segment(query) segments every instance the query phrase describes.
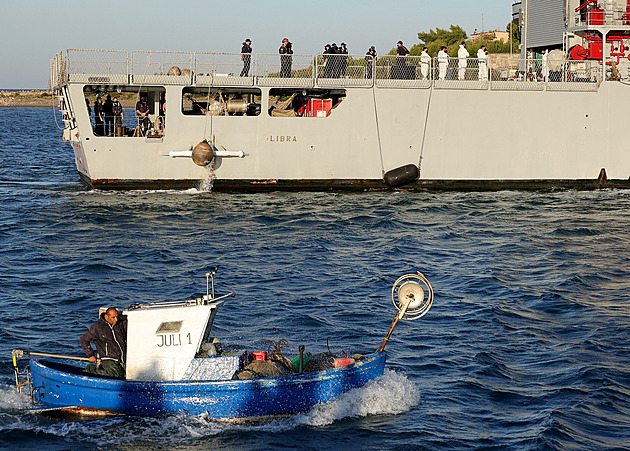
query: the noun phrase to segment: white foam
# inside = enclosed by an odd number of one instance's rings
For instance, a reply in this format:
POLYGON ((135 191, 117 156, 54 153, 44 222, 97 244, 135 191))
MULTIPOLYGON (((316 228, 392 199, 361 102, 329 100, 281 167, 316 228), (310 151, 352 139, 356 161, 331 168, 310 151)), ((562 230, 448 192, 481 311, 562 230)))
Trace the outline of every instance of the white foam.
POLYGON ((310 411, 301 415, 303 424, 311 426, 324 426, 345 418, 365 417, 369 415, 388 414, 399 414, 407 411, 418 405, 420 398, 420 392, 416 384, 408 379, 404 374, 386 369, 384 375, 370 382, 363 387, 349 391, 333 401, 316 406, 310 411))
POLYGON ((24 387, 20 393, 17 392, 15 385, 10 385, 0 384, 0 410, 23 410, 31 407, 31 399, 29 393, 29 387, 24 387))

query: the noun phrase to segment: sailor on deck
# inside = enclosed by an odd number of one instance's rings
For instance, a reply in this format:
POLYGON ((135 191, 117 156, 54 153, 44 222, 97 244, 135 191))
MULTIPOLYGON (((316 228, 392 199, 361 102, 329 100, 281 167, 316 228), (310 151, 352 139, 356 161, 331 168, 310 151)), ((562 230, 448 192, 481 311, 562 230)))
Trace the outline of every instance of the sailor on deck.
POLYGON ((459 66, 458 73, 458 80, 464 80, 466 72, 467 64, 467 58, 469 57, 469 53, 466 48, 466 42, 462 42, 459 46, 458 53, 458 62, 459 66))
POLYGON ((447 74, 448 58, 448 54, 446 50, 447 48, 446 46, 442 46, 439 52, 437 57, 438 63, 438 76, 439 80, 445 80, 447 74))
POLYGON ((127 336, 127 318, 119 318, 118 311, 113 307, 109 307, 100 317, 98 321, 89 328, 87 332, 80 337, 80 343, 90 362, 85 369, 84 373, 123 378, 125 374, 126 342, 127 336), (100 364, 97 364, 97 360, 93 349, 90 342, 95 344, 100 360, 100 364))
POLYGON ((486 50, 486 46, 482 45, 478 51, 477 55, 478 61, 478 79, 481 81, 488 81, 488 56, 486 50))
POLYGON ((430 55, 428 53, 428 48, 425 46, 420 56, 420 60, 421 74, 423 80, 424 80, 428 79, 430 63, 431 59, 430 55))

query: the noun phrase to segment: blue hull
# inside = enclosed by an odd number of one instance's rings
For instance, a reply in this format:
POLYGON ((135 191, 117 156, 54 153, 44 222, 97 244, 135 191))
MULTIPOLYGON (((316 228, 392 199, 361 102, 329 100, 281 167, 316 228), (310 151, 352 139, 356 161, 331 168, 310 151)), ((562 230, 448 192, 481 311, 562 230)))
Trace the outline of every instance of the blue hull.
POLYGON ((385 352, 367 355, 363 361, 342 367, 322 371, 250 380, 163 382, 118 380, 85 376, 81 374, 81 367, 68 365, 52 360, 31 360, 30 365, 35 402, 42 408, 55 408, 75 406, 133 415, 148 415, 182 413, 195 415, 205 413, 215 419, 233 419, 285 414, 310 410, 314 405, 332 400, 348 390, 361 386, 383 374, 386 357, 385 352))

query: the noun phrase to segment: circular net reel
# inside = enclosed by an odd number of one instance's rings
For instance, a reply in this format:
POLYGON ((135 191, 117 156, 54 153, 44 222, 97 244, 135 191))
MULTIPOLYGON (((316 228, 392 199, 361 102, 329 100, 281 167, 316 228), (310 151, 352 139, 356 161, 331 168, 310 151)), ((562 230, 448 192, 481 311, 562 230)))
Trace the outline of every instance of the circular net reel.
POLYGON ((432 306, 434 294, 433 289, 429 281, 422 273, 418 272, 417 274, 409 274, 401 276, 392 286, 392 301, 394 305, 399 312, 399 318, 405 320, 415 320, 425 315, 432 306))

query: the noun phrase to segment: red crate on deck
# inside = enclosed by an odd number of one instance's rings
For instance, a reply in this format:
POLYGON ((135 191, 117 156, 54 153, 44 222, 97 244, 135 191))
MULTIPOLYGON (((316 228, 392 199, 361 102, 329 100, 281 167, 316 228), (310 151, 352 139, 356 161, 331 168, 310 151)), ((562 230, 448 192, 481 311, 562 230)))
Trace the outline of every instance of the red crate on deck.
POLYGON ((304 115, 308 117, 326 117, 329 115, 332 108, 332 99, 310 99, 307 103, 305 113, 304 115))

